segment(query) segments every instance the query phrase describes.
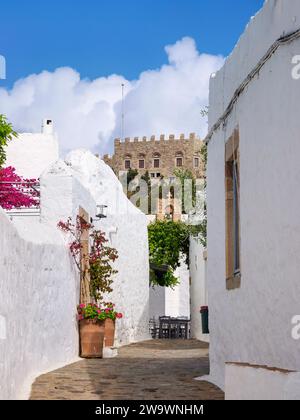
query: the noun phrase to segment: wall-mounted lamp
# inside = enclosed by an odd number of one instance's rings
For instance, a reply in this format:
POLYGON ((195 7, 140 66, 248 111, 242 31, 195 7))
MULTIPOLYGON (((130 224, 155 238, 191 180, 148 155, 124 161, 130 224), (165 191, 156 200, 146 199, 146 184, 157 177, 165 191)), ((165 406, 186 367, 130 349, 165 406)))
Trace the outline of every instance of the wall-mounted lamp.
POLYGON ((97 211, 96 218, 98 219, 102 219, 107 218, 107 210, 108 206, 104 205, 97 205, 97 211))

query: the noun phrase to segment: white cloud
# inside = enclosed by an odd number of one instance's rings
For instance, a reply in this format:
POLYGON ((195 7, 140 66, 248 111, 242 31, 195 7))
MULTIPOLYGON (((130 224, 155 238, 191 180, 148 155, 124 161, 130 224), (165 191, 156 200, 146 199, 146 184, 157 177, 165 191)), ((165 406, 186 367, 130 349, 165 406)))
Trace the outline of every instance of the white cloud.
POLYGON ((89 80, 81 79, 79 73, 70 68, 59 68, 52 73, 47 71, 27 77, 16 82, 11 91, 0 88, 0 113, 5 113, 16 129, 21 132, 39 131, 42 119, 46 117, 54 120, 63 151, 81 147, 88 148, 101 153, 110 150, 112 138, 120 136, 121 118, 121 84, 125 83, 125 135, 129 137, 196 132, 203 137, 206 131, 206 121, 200 116, 200 111, 208 102, 209 75, 219 69, 223 63, 223 57, 198 53, 194 39, 186 37, 176 43, 165 48, 170 63, 156 70, 144 71, 136 81, 127 81, 122 76, 116 75, 89 80))

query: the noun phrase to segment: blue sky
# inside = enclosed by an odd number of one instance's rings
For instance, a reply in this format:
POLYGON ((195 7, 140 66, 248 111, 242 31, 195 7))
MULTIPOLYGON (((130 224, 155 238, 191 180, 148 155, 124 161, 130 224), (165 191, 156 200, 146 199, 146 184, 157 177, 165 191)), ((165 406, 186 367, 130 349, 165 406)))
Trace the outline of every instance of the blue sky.
POLYGON ((230 53, 251 18, 263 4, 263 0, 54 0, 48 2, 40 0, 11 0, 1 3, 0 52, 6 59, 6 80, 0 80, 0 113, 5 114, 18 132, 39 132, 43 118, 53 119, 63 153, 75 148, 86 148, 99 153, 112 152, 114 138, 122 135, 121 86, 125 84, 124 104, 125 112, 124 137, 196 133, 203 138, 207 132, 207 119, 202 117, 200 111, 208 105, 210 75, 220 69, 226 56, 230 53))
POLYGON ((250 18, 263 5, 263 0, 84 0, 53 0, 49 2, 38 0, 11 0, 1 2, 0 54, 5 56, 7 61, 7 81, 0 81, 0 87, 11 87, 13 82, 22 77, 45 70, 53 71, 56 67, 69 66, 78 70, 83 78, 92 78, 117 73, 131 80, 137 78, 142 70, 158 68, 167 61, 164 47, 175 42, 185 36, 194 38, 201 52, 226 55, 231 51, 250 18))

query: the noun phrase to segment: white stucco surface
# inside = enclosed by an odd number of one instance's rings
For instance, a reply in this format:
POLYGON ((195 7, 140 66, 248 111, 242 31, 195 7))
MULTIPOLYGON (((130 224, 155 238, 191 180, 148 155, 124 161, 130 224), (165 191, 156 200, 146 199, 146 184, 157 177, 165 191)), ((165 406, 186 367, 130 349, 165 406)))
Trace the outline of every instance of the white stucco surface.
POLYGON ((101 160, 88 151, 78 150, 69 154, 65 161, 60 160, 50 167, 41 177, 41 218, 43 222, 55 225, 61 220, 67 220, 68 216, 76 217, 80 206, 84 208, 93 219, 95 228, 104 231, 112 246, 117 249, 119 256, 115 266, 119 273, 114 277, 113 292, 106 298, 116 304, 118 311, 124 313, 124 318, 117 321, 116 340, 116 345, 123 345, 149 338, 149 267, 147 221, 146 216, 133 206, 124 194, 120 183, 111 169, 101 160), (96 205, 107 205, 107 219, 96 220, 96 205))
POLYGON ((174 275, 178 278, 180 283, 174 288, 166 288, 158 286, 152 287, 150 289, 150 317, 158 318, 159 316, 184 317, 190 317, 190 297, 189 274, 189 269, 182 258, 180 267, 175 271, 174 275))
POLYGON ((166 313, 166 298, 165 287, 155 286, 154 287, 150 287, 149 306, 149 312, 150 318, 154 318, 158 319, 161 316, 168 316, 166 313))
POLYGON ((170 288, 166 288, 166 315, 174 317, 178 317, 182 316, 186 317, 190 317, 190 299, 189 276, 189 270, 182 257, 179 268, 175 271, 174 275, 179 279, 180 283, 173 290, 170 288))
POLYGON ((225 390, 226 400, 250 400, 254 401, 263 400, 267 401, 294 400, 299 400, 300 395, 299 380, 299 373, 261 368, 249 366, 241 366, 227 363, 225 373, 226 371, 225 390))
POLYGON ((209 335, 202 333, 202 323, 200 310, 202 306, 208 306, 208 300, 206 278, 206 261, 204 257, 204 248, 199 241, 191 237, 190 240, 190 285, 191 307, 191 337, 205 342, 209 342, 209 335))
POLYGON ((18 135, 18 138, 14 139, 8 143, 6 150, 7 155, 6 166, 11 166, 16 168, 16 173, 24 178, 35 179, 39 178, 42 172, 59 158, 59 149, 57 137, 53 134, 49 133, 23 133, 18 135))
POLYGON ((110 168, 88 151, 78 151, 69 155, 67 161, 57 160, 42 167, 41 184, 41 214, 33 217, 23 216, 14 217, 12 223, 4 212, 0 212, 0 399, 16 399, 28 397, 32 381, 42 373, 52 370, 77 360, 78 352, 78 335, 76 317, 76 308, 79 302, 79 277, 69 253, 67 239, 57 228, 57 223, 61 220, 66 221, 69 216, 76 218, 80 207, 84 208, 94 220, 95 227, 101 229, 106 233, 111 245, 118 249, 119 257, 116 263, 118 274, 114 277, 113 293, 107 296, 107 300, 115 302, 117 310, 124 314, 124 318, 117 321, 116 345, 123 345, 149 338, 149 273, 147 223, 147 218, 129 203, 121 188, 121 185, 110 168), (108 217, 100 222, 95 219, 97 204, 108 204, 108 217))
POLYGON ((0 324, 0 399, 19 399, 28 397, 31 384, 35 377, 45 372, 67 364, 77 360, 78 352, 78 336, 75 310, 78 300, 79 279, 72 267, 69 253, 59 232, 32 220, 27 227, 23 223, 15 227, 0 208, 0 211, 0 324))
MULTIPOLYGON (((298 111, 300 81, 292 79, 292 57, 300 52, 300 39, 279 48, 272 56, 240 96, 225 126, 220 127, 214 134, 208 146, 208 286, 210 308, 210 356, 212 380, 224 388, 226 362, 241 362, 300 371, 300 341, 292 338, 291 318, 300 313, 299 299, 300 293, 299 273, 300 269, 300 220, 299 216, 300 200, 299 184, 300 176, 299 158, 300 154, 300 122, 298 111), (233 291, 226 291, 225 246, 225 200, 224 163, 225 142, 239 126, 240 144, 240 168, 241 278, 241 288, 233 291)), ((210 127, 220 115, 238 84, 254 66, 277 38, 300 27, 300 2, 296 0, 269 0, 261 13, 254 18, 233 53, 224 66, 211 81, 210 96, 210 127)))

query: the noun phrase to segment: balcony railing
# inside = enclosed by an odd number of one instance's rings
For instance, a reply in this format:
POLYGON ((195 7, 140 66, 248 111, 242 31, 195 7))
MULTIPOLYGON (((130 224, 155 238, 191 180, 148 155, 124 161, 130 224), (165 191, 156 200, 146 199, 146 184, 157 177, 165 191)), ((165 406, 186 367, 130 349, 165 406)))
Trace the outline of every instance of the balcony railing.
POLYGON ((7 214, 12 218, 21 216, 24 217, 29 217, 36 216, 40 214, 40 183, 36 182, 26 181, 18 182, 0 181, 0 206, 2 206, 7 214))

